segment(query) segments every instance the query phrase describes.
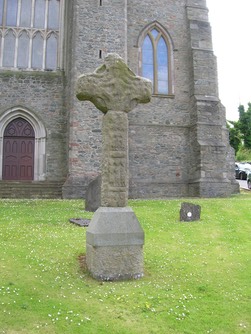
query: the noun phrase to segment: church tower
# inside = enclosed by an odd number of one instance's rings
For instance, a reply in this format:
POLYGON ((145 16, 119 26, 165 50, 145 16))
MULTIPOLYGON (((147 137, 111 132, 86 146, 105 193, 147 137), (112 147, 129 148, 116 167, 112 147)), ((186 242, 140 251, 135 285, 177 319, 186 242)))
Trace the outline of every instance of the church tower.
MULTIPOLYGON (((208 11, 205 0, 155 1, 144 1, 144 5, 137 0, 95 1, 78 1, 74 11, 76 28, 73 51, 75 78, 82 73, 91 72, 101 63, 106 54, 114 51, 124 58, 135 73, 153 80, 153 96, 150 105, 141 106, 129 115, 130 121, 129 137, 130 153, 130 198, 160 197, 200 196, 204 197, 226 196, 238 190, 234 178, 234 157, 228 141, 224 108, 220 102, 218 94, 217 69, 216 59, 212 47, 211 30, 208 18, 208 11)), ((100 114, 91 104, 74 101, 73 112, 70 116, 70 138, 69 177, 64 187, 66 197, 69 188, 74 194, 82 192, 89 181, 98 175, 100 158, 100 114)))
POLYGON ((208 10, 206 6, 206 1, 188 0, 186 9, 187 11, 187 20, 189 32, 189 40, 191 51, 191 59, 190 57, 192 71, 191 76, 191 99, 190 103, 191 109, 190 142, 192 157, 190 162, 189 191, 190 196, 200 196, 204 197, 221 196, 238 188, 232 174, 234 167, 234 153, 229 144, 228 133, 226 126, 225 110, 219 99, 218 90, 217 65, 215 56, 213 52, 210 23, 208 21, 208 10))

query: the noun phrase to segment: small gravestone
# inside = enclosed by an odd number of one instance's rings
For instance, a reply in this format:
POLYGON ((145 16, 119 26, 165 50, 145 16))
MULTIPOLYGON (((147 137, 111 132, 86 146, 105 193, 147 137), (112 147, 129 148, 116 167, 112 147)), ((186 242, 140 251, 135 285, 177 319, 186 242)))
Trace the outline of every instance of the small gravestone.
POLYGON ((187 203, 185 202, 181 204, 180 215, 180 221, 188 222, 192 221, 196 221, 200 220, 201 207, 199 205, 195 205, 191 203, 187 203))
POLYGON ((87 188, 85 199, 85 211, 95 212, 101 205, 101 175, 100 175, 94 179, 94 180, 90 182, 87 188))

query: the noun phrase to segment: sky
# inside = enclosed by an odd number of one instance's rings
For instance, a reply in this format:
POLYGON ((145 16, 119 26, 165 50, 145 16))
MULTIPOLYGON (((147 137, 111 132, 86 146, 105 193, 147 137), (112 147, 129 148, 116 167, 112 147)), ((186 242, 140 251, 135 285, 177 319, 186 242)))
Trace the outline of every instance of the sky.
POLYGON ((251 0, 207 0, 207 6, 209 10, 209 19, 212 29, 213 49, 217 58, 219 89, 219 94, 221 101, 226 108, 226 116, 227 120, 239 120, 238 107, 241 103, 247 109, 248 102, 251 102, 251 0))

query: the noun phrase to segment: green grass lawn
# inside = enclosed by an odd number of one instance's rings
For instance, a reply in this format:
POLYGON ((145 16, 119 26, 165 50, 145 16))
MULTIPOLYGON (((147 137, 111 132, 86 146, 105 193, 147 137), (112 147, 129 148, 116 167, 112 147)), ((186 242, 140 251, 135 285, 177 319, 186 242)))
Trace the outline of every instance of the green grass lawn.
POLYGON ((145 232, 144 260, 145 274, 143 279, 124 282, 97 282, 90 277, 79 260, 85 252, 85 242, 86 228, 78 227, 68 222, 70 218, 89 218, 93 215, 84 211, 83 200, 0 200, 0 334, 62 333, 111 334, 163 334, 198 334, 215 333, 220 334, 251 333, 251 191, 230 198, 218 199, 193 199, 150 201, 130 201, 129 204, 133 209, 145 232), (197 222, 183 223, 179 222, 179 214, 180 206, 183 201, 201 205, 201 220, 197 222))

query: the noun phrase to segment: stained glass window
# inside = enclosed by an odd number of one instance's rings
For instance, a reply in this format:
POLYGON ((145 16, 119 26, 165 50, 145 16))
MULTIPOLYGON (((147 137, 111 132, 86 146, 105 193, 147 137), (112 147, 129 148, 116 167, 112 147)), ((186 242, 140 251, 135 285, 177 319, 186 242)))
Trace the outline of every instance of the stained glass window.
POLYGON ((27 33, 28 32, 23 31, 20 35, 18 41, 18 54, 17 63, 17 67, 24 68, 28 68, 29 56, 29 45, 30 39, 27 33))
POLYGON ((161 37, 158 42, 157 47, 157 65, 158 89, 158 93, 163 94, 168 94, 168 52, 166 43, 163 37, 161 37))
POLYGON ((154 77, 154 67, 153 54, 154 50, 153 48, 153 44, 149 36, 147 35, 144 41, 142 48, 142 76, 148 78, 153 81, 154 77))
POLYGON ((3 13, 3 4, 4 0, 0 0, 0 25, 2 25, 3 13))
POLYGON ((32 4, 32 0, 23 0, 21 4, 20 22, 20 26, 25 27, 29 27, 31 26, 31 22, 32 4))
POLYGON ((51 0, 49 1, 48 16, 48 28, 53 29, 58 29, 59 27, 59 1, 57 0, 51 0))
POLYGON ((38 32, 34 37, 32 43, 32 65, 31 63, 32 68, 38 69, 43 67, 43 52, 44 46, 43 48, 44 42, 44 40, 41 34, 41 33, 38 32))
POLYGON ((163 34, 159 29, 155 27, 149 31, 144 38, 141 50, 141 75, 151 80, 153 84, 153 94, 162 94, 166 95, 171 94, 169 73, 170 73, 169 49, 168 45, 167 40, 163 34))
POLYGON ((53 69, 56 67, 57 59, 54 55, 57 54, 57 37, 54 35, 56 34, 51 34, 47 41, 46 58, 46 68, 49 69, 53 69))
POLYGON ((61 8, 64 0, 0 0, 0 34, 2 38, 2 47, 0 51, 0 67, 31 69, 42 70, 56 70, 60 67, 59 42, 61 20, 60 19, 61 8))
POLYGON ((45 17, 46 1, 42 0, 37 0, 35 1, 35 5, 34 12, 35 10, 34 17, 34 27, 37 28, 42 28, 42 30, 45 26, 45 17))
POLYGON ((14 63, 15 57, 14 59, 15 47, 15 43, 16 39, 14 34, 12 30, 9 30, 6 34, 4 39, 5 43, 5 47, 3 51, 3 65, 7 67, 14 67, 14 63))
POLYGON ((18 0, 7 0, 7 6, 6 21, 6 25, 9 26, 16 26, 17 24, 17 18, 18 4, 18 0))

